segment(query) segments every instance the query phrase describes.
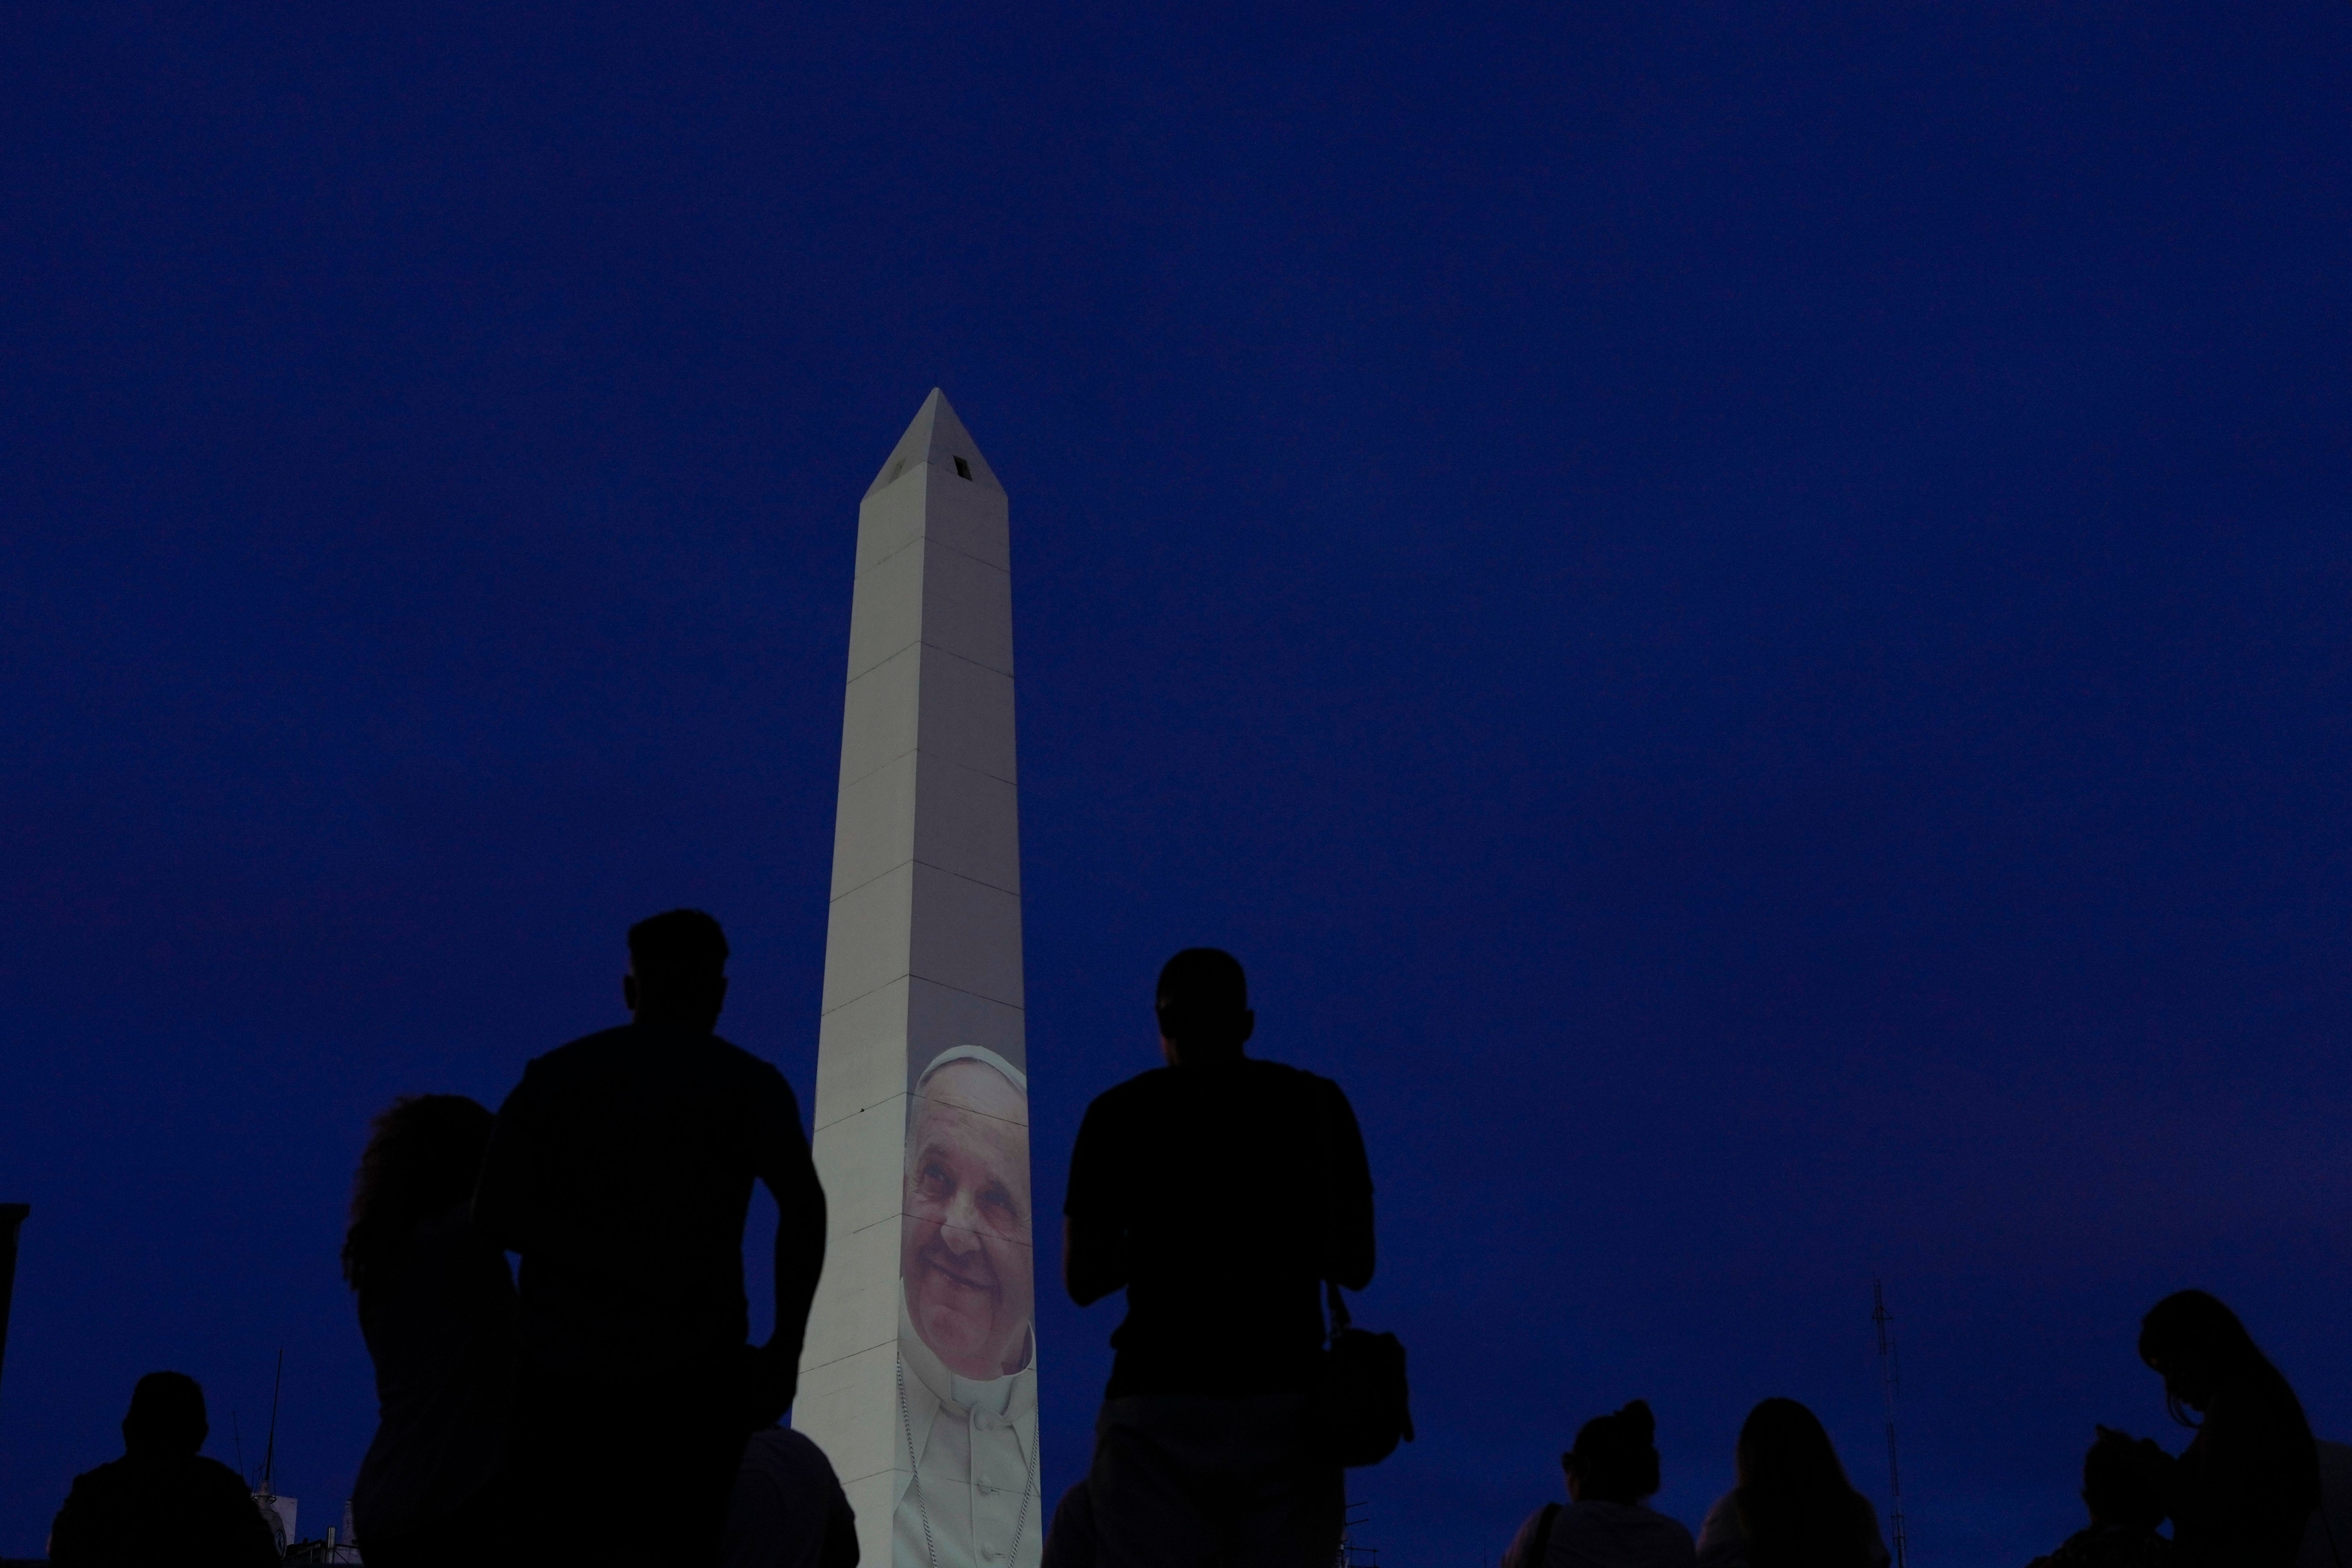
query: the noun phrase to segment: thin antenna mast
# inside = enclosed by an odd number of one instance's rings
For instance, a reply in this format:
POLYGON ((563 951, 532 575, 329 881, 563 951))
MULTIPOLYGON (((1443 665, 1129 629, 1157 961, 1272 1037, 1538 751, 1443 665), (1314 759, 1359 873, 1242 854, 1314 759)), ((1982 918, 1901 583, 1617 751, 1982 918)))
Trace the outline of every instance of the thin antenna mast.
POLYGON ((275 1433, 278 1421, 279 1393, 282 1388, 283 1352, 282 1346, 278 1352, 276 1375, 274 1380, 271 1417, 262 1474, 261 1491, 274 1498, 274 1453, 275 1433))
POLYGON ((1890 1480, 1892 1539, 1892 1568, 1907 1568, 1905 1519, 1902 1504, 1896 1431, 1896 1404, 1898 1375, 1895 1341, 1889 1327, 1893 1320, 1885 1306, 1882 1281, 1874 1279, 1874 1322, 1875 1326, 1886 1419, 1886 1439, 1890 1480))

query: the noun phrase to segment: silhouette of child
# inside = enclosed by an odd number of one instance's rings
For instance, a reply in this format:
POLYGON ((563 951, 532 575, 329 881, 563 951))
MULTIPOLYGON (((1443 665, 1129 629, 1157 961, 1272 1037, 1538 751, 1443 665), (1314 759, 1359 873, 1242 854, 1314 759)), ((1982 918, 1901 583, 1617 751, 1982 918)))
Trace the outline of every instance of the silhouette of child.
POLYGON ((158 1372, 140 1379, 122 1425, 125 1456, 78 1477, 54 1523, 48 1546, 49 1561, 62 1568, 137 1568, 140 1564, 166 1563, 188 1568, 274 1568, 279 1559, 272 1534, 244 1482, 227 1467, 199 1454, 209 1427, 202 1389, 194 1380, 177 1372, 158 1372))
POLYGON ((2157 1531, 2169 1511, 2175 1461, 2152 1439, 2135 1439, 2126 1433, 2102 1426, 2084 1461, 2082 1497, 2092 1521, 2051 1553, 2036 1559, 2029 1568, 2168 1568, 2173 1562, 2173 1543, 2157 1531))

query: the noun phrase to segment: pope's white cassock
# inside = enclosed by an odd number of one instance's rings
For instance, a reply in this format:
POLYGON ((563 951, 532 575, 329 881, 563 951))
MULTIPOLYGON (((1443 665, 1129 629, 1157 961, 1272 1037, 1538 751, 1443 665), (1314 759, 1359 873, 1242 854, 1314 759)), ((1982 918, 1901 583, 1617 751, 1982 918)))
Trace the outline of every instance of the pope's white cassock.
POLYGON ((915 1464, 912 1481, 902 1479, 894 1516, 893 1568, 1037 1568, 1045 1530, 1038 1468, 1036 1370, 1033 1331, 1027 1364, 1015 1373, 979 1382, 955 1374, 924 1344, 907 1312, 902 1285, 900 1305, 901 1441, 915 1464))

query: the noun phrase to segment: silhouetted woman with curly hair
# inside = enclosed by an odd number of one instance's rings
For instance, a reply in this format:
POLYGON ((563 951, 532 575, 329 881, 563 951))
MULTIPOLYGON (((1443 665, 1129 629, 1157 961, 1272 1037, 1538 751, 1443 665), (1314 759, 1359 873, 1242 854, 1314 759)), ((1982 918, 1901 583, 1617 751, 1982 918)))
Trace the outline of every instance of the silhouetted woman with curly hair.
POLYGON ((512 1426, 517 1365, 515 1290, 505 1257, 472 1223, 471 1200, 494 1119, 487 1108, 458 1095, 401 1098, 376 1120, 357 1173, 342 1262, 376 1373, 380 1425, 355 1481, 352 1504, 355 1538, 371 1568, 456 1568, 508 1558, 510 1529, 499 1484, 512 1426))

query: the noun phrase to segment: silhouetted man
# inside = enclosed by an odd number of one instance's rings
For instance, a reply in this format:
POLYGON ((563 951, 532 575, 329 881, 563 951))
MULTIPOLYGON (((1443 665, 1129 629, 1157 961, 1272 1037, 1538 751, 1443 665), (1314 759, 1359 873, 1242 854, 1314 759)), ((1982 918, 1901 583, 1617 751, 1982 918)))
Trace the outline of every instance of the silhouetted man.
POLYGON ((521 1260, 519 1284, 524 1367, 514 1458, 529 1559, 550 1563, 709 1564, 716 1561, 731 1485, 750 1433, 773 1423, 791 1404, 805 1322, 823 1260, 826 1214, 793 1092, 777 1070, 713 1035, 726 992, 727 943, 716 920, 680 910, 643 921, 628 932, 631 969, 622 986, 634 1023, 585 1037, 533 1060, 499 1112, 476 1203, 478 1222, 521 1260), (767 1184, 781 1211, 774 1252, 775 1328, 765 1348, 750 1347, 741 1263, 742 1232, 754 1178, 767 1184))
POLYGON ((1243 1055, 1255 1026, 1241 965, 1223 952, 1192 948, 1163 968, 1156 998, 1160 1048, 1168 1064, 1108 1090, 1089 1106, 1074 1152, 1066 1211, 1065 1285, 1081 1306, 1124 1286, 1129 1311, 1112 1339, 1116 1353, 1079 1517, 1090 1514, 1092 1545, 1105 1568, 1198 1568, 1213 1563, 1324 1568, 1335 1554, 1344 1515, 1340 1469, 1305 1451, 1300 1426, 1325 1334, 1321 1280, 1361 1289, 1374 1271, 1371 1185, 1358 1123, 1339 1086, 1316 1075, 1243 1055))
POLYGON ((140 1379, 121 1426, 126 1455, 77 1478, 52 1526, 48 1560, 63 1568, 139 1568, 166 1563, 191 1568, 274 1568, 278 1560, 273 1535, 246 1484, 229 1468, 199 1454, 209 1429, 203 1393, 195 1381, 179 1373, 159 1371, 140 1379))

